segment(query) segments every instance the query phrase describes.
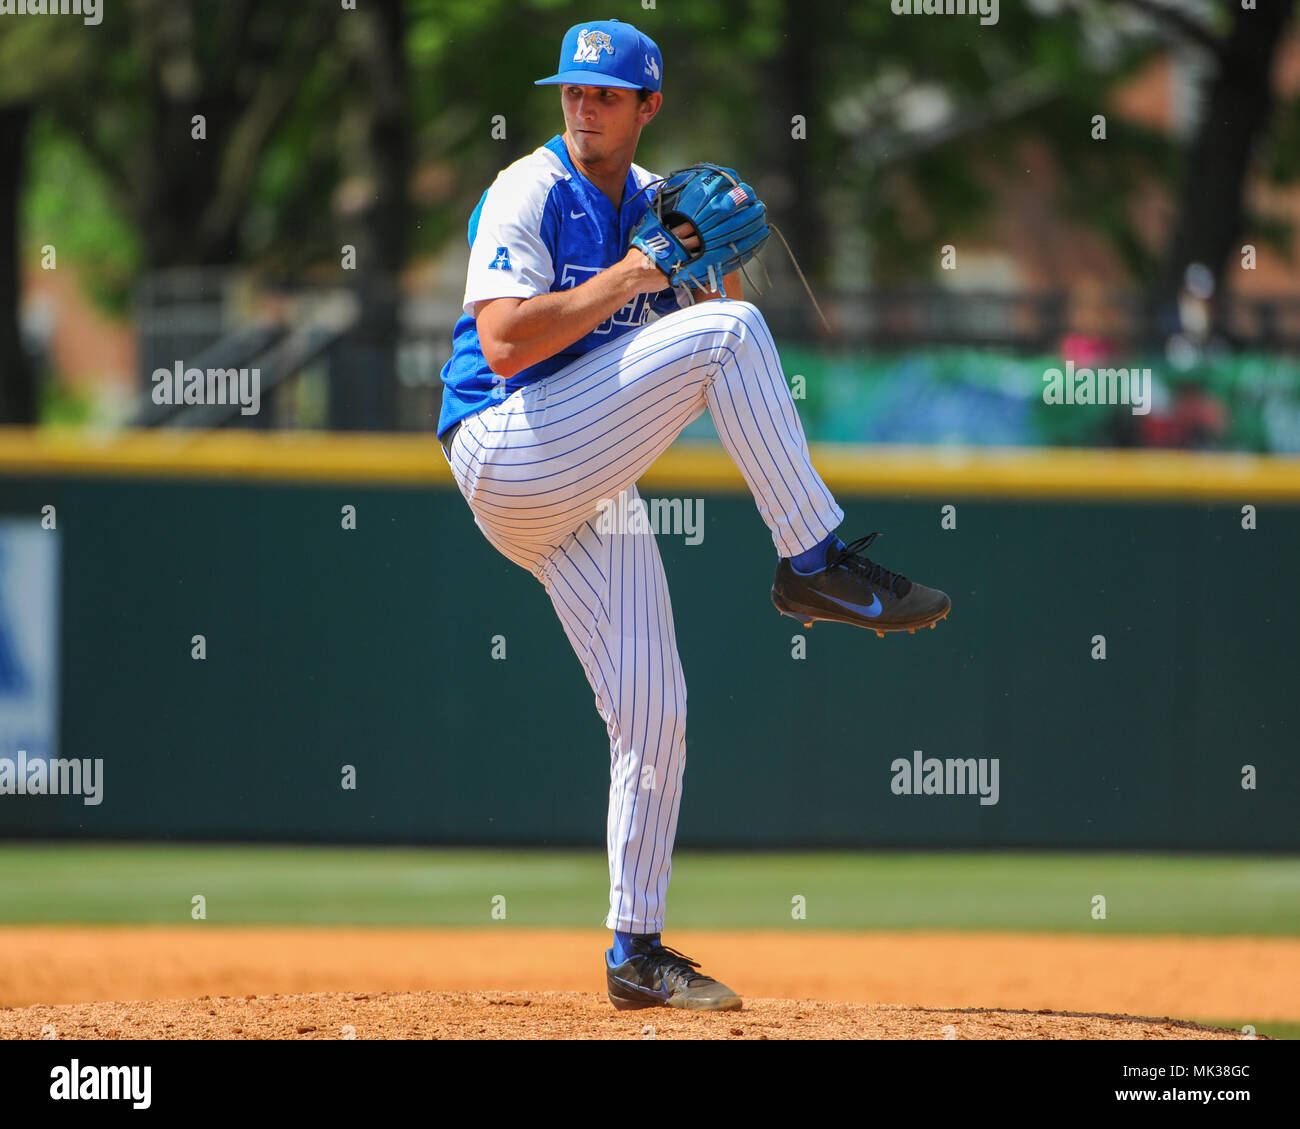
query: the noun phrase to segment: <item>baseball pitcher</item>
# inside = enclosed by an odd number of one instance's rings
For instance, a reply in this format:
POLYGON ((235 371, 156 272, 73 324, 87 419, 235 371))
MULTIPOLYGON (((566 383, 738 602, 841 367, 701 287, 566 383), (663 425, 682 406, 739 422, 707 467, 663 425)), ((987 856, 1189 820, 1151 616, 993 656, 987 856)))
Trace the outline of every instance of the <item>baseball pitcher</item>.
POLYGON ((742 999, 681 953, 661 944, 686 755, 686 687, 677 651, 669 594, 655 537, 645 526, 611 532, 598 517, 622 494, 625 506, 640 506, 636 482, 690 422, 709 410, 722 443, 748 484, 778 555, 771 599, 779 611, 806 624, 833 620, 887 633, 931 627, 951 609, 948 596, 889 570, 862 555, 876 533, 844 543, 835 534, 845 516, 815 468, 772 336, 758 308, 743 299, 738 270, 768 235, 761 203, 733 170, 703 164, 664 179, 633 163, 641 132, 660 112, 663 60, 655 43, 628 23, 611 20, 576 25, 564 36, 557 73, 536 83, 559 86, 565 132, 503 170, 483 195, 469 221, 470 255, 462 315, 455 326, 437 432, 460 490, 487 541, 543 584, 590 684, 611 742, 607 834, 611 898, 605 924, 614 934, 604 962, 609 999, 619 1010, 665 1005, 700 1010, 739 1010, 742 999))

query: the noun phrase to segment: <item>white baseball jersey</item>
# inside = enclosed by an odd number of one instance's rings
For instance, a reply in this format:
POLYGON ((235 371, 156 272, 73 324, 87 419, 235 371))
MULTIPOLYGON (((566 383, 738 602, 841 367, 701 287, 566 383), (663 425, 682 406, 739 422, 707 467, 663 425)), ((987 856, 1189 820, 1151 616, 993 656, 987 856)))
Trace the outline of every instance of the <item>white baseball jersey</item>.
MULTIPOLYGON (((811 463, 807 443, 772 337, 760 312, 748 302, 719 298, 668 313, 670 289, 642 305, 634 301, 569 351, 528 371, 539 373, 505 396, 493 395, 493 375, 476 368, 477 337, 471 317, 458 321, 456 353, 447 365, 440 433, 461 419, 448 459, 458 486, 488 542, 543 583, 589 682, 610 739, 610 789, 606 834, 611 886, 606 926, 633 934, 662 931, 685 764, 686 685, 676 646, 670 599, 657 543, 648 521, 609 520, 642 505, 635 483, 687 424, 709 409, 725 448, 750 487, 779 556, 793 556, 821 542, 845 517, 811 463), (643 325, 648 306, 668 315, 643 325)), ((633 207, 617 213, 606 197, 569 165, 562 138, 506 170, 479 205, 465 297, 466 316, 477 300, 510 295, 526 297, 561 287, 623 258, 633 207), (564 235, 570 224, 582 224, 585 242, 564 235)), ((650 176, 633 165, 628 192, 650 176)), ((763 588, 755 592, 756 611, 769 599, 763 588)), ((713 750, 713 754, 740 758, 740 750, 713 750)))
POLYGON ((568 348, 504 381, 493 374, 484 359, 473 315, 475 302, 498 297, 527 297, 575 287, 624 258, 631 232, 647 210, 658 186, 641 191, 660 178, 635 164, 630 168, 620 209, 576 170, 560 135, 502 171, 482 197, 469 222, 470 258, 462 314, 453 331, 453 354, 441 373, 445 388, 438 428, 440 436, 459 420, 520 388, 544 378, 589 351, 644 323, 652 310, 661 316, 690 301, 667 285, 659 294, 641 294, 568 348))

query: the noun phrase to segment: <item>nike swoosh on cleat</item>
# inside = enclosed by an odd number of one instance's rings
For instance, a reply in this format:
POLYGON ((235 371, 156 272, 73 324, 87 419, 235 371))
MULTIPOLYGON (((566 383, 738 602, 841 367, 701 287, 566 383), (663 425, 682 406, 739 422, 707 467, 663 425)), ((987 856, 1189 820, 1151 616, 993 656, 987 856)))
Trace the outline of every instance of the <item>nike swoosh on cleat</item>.
POLYGON ((820 594, 826 599, 845 609, 863 615, 868 618, 876 618, 882 613, 882 606, 879 596, 873 592, 873 603, 869 606, 862 606, 838 599, 824 592, 820 594))
POLYGON ((611 975, 610 979, 619 984, 641 994, 664 1000, 668 998, 670 994, 670 990, 666 987, 658 990, 648 988, 643 985, 633 983, 617 976, 611 975))

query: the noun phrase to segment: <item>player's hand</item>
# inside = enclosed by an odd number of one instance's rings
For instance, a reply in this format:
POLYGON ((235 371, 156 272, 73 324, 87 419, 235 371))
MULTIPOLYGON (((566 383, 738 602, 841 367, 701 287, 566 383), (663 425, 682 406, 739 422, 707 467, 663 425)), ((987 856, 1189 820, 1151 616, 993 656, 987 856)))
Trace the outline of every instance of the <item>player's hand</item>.
POLYGON ((701 249, 701 241, 696 228, 692 222, 687 221, 669 229, 674 236, 681 242, 688 252, 694 253, 701 249))
MULTIPOLYGON (((622 265, 628 269, 631 289, 630 295, 661 292, 668 287, 667 275, 646 254, 634 247, 628 250, 622 265)), ((700 249, 701 243, 698 233, 693 223, 687 221, 668 229, 680 240, 687 251, 693 254, 700 249)))

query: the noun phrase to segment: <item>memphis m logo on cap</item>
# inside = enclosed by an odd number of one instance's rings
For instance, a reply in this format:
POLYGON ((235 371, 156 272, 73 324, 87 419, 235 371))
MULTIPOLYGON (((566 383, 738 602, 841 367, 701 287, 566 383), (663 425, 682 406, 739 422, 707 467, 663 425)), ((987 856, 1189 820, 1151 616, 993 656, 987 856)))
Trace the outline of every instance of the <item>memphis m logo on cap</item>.
POLYGON ((573 58, 573 62, 592 63, 598 63, 600 54, 603 51, 613 54, 613 49, 611 37, 603 31, 583 29, 579 32, 578 47, 573 58))
POLYGON ((615 20, 610 20, 574 25, 563 37, 557 74, 536 81, 535 85, 585 85, 657 91, 661 88, 662 55, 656 44, 630 24, 615 20))

